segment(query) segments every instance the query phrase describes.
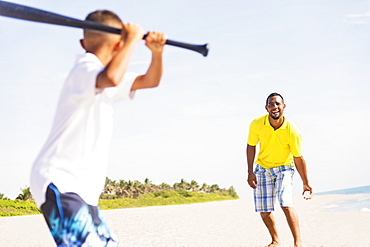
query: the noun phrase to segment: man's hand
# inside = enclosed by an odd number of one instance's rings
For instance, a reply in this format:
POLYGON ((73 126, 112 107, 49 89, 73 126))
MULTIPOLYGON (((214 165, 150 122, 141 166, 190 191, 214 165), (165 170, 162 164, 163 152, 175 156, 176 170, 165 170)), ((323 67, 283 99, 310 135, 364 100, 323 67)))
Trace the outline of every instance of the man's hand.
POLYGON ((248 183, 251 188, 256 189, 257 187, 257 182, 256 175, 254 173, 250 173, 248 176, 248 183))
POLYGON ((148 32, 146 37, 146 41, 145 45, 153 52, 151 53, 160 53, 160 55, 163 51, 164 46, 167 38, 165 34, 157 32, 148 32))
POLYGON ((305 197, 306 201, 307 200, 311 199, 313 191, 312 187, 309 185, 308 184, 304 184, 303 187, 303 192, 302 194, 303 196, 306 191, 309 191, 310 195, 310 197, 305 197))
POLYGON ((252 146, 248 144, 246 149, 246 153, 248 166, 248 184, 249 184, 251 188, 256 189, 257 187, 257 179, 254 173, 253 172, 253 165, 256 152, 256 146, 252 146))
MULTIPOLYGON (((302 193, 303 195, 305 191, 309 191, 311 195, 313 190, 309 183, 307 172, 307 169, 306 162, 303 156, 299 156, 301 157, 294 157, 294 162, 298 172, 300 174, 303 184, 303 193, 302 193)), ((308 199, 310 199, 309 197, 308 199)))

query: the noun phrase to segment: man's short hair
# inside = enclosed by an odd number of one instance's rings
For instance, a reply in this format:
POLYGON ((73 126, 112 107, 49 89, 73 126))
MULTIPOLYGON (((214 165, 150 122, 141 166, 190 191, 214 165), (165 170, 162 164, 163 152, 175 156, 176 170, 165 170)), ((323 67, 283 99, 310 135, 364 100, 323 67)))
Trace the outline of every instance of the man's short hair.
POLYGON ((278 93, 274 92, 275 93, 271 93, 267 98, 266 101, 266 105, 268 105, 268 102, 269 98, 276 96, 282 97, 281 98, 283 101, 284 103, 284 99, 282 95, 278 93))

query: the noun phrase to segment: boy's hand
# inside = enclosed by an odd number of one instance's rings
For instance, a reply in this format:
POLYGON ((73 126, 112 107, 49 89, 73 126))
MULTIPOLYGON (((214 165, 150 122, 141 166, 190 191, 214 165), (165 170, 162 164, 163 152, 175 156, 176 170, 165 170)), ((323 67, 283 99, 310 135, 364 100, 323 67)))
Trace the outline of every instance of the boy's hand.
POLYGON ((147 34, 146 41, 145 45, 153 52, 151 53, 161 53, 163 52, 163 48, 165 44, 167 38, 165 34, 157 32, 148 32, 147 34))
POLYGON ((122 29, 121 36, 123 41, 126 42, 134 41, 138 42, 138 41, 142 40, 143 36, 143 32, 144 34, 142 27, 136 24, 130 23, 125 23, 127 24, 122 24, 122 29))

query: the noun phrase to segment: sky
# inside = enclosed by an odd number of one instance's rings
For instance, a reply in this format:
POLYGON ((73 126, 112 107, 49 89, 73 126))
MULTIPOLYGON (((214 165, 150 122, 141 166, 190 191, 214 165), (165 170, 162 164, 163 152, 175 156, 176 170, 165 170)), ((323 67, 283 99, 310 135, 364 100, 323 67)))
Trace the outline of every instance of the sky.
MULTIPOLYGON (((370 88, 370 1, 357 0, 263 1, 240 0, 236 1, 207 0, 203 1, 188 0, 183 1, 147 0, 138 1, 114 0, 108 1, 86 0, 76 1, 19 0, 15 2, 83 20, 89 12, 99 9, 108 9, 117 13, 124 21, 140 24, 144 30, 165 32, 169 39, 198 44, 210 43, 211 49, 207 57, 188 50, 166 46, 164 54, 164 74, 159 88, 139 90, 133 100, 115 104, 116 120, 107 177, 112 179, 137 180, 142 181, 146 178, 157 184, 164 182, 172 184, 183 179, 200 183, 217 184, 224 188, 234 186, 241 198, 252 198, 252 190, 247 185, 245 149, 250 121, 267 113, 264 108, 266 97, 273 92, 279 92, 284 96, 286 105, 285 115, 298 126, 303 136, 303 155, 306 159, 310 182, 315 192, 321 192, 370 185, 368 176, 370 169, 368 154, 370 150, 370 109, 368 103, 370 88)), ((83 33, 80 29, 43 24, 0 17, 0 134, 0 192, 13 200, 29 183, 29 174, 32 164, 49 134, 61 88, 65 79, 73 65, 76 55, 84 53, 78 42, 83 33)), ((142 41, 133 54, 129 70, 144 74, 150 61, 150 53, 142 41)), ((296 172, 294 186, 295 195, 301 193, 302 183, 296 172)))

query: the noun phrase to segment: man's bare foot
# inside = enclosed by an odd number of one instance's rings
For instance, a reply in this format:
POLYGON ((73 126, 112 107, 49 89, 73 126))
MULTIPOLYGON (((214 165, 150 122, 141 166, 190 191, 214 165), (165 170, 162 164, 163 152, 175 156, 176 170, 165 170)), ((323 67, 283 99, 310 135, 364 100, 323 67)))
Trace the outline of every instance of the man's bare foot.
POLYGON ((296 244, 295 243, 294 247, 302 247, 302 244, 300 243, 296 244))
POLYGON ((280 246, 278 242, 276 241, 271 241, 273 242, 266 247, 276 247, 280 246))

